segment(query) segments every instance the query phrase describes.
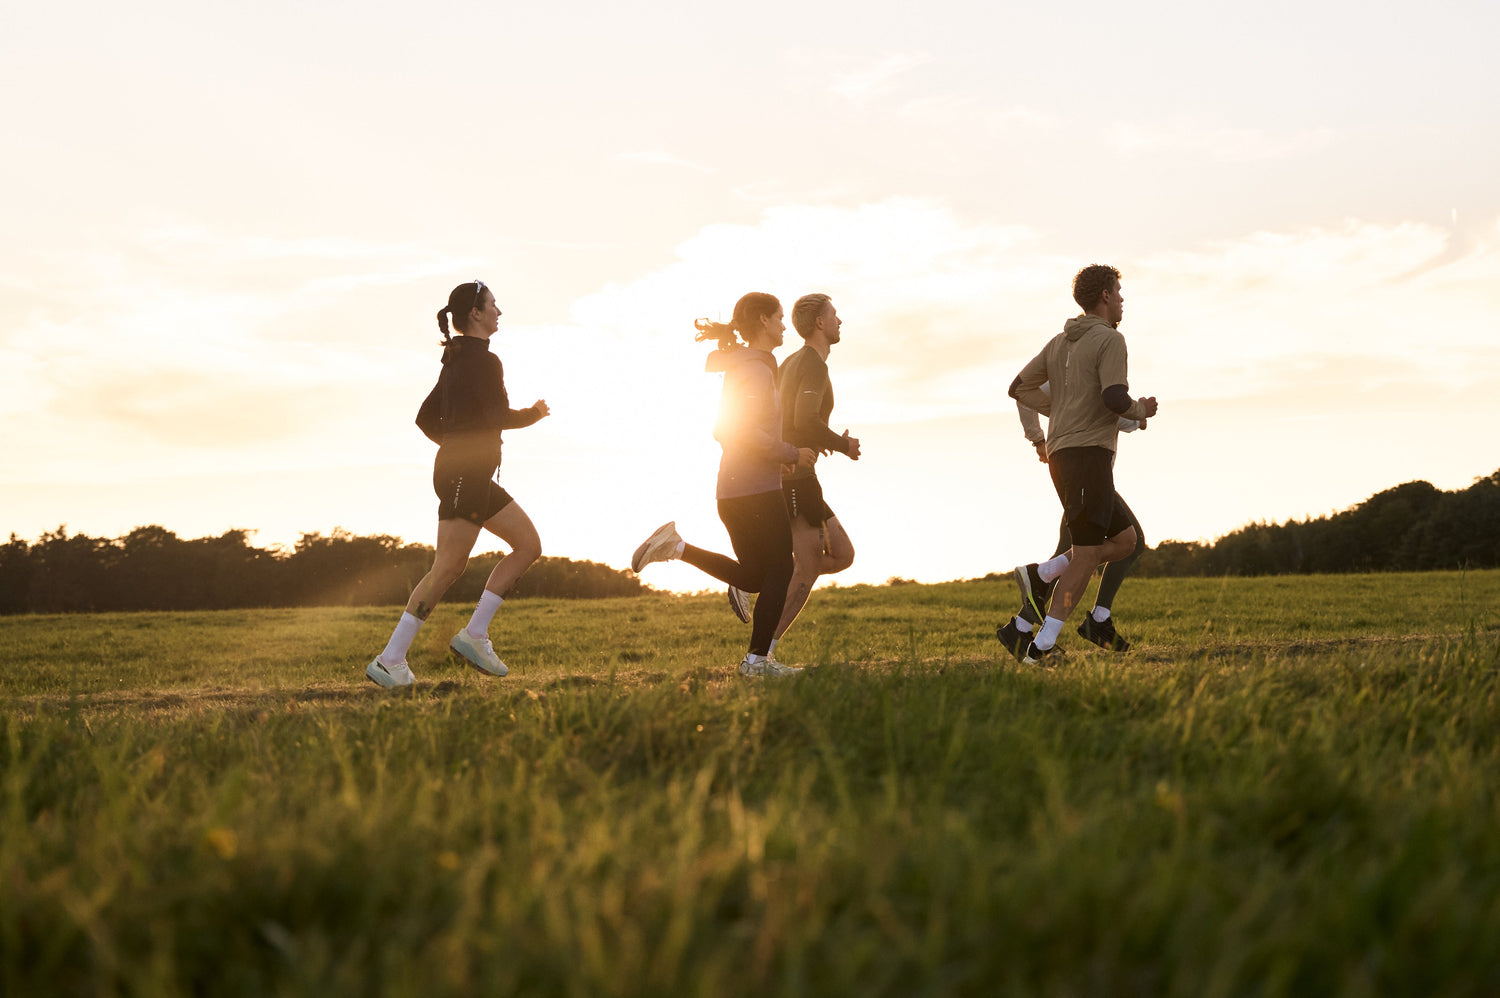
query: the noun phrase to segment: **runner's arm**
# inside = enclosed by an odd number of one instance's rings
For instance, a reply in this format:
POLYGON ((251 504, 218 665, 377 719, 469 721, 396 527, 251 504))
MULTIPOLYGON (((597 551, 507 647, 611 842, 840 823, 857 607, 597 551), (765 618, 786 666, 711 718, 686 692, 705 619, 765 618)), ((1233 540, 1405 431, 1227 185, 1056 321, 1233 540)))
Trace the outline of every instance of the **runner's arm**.
POLYGON ((1025 365, 1012 383, 1008 394, 1019 403, 1032 410, 1043 415, 1050 415, 1051 396, 1041 388, 1048 380, 1045 349, 1025 365))
POLYGON ((822 411, 827 385, 826 370, 809 372, 803 367, 783 382, 782 392, 792 394, 792 425, 785 430, 786 438, 795 444, 826 452, 836 451, 847 454, 848 450, 847 438, 831 430, 825 421, 822 411))

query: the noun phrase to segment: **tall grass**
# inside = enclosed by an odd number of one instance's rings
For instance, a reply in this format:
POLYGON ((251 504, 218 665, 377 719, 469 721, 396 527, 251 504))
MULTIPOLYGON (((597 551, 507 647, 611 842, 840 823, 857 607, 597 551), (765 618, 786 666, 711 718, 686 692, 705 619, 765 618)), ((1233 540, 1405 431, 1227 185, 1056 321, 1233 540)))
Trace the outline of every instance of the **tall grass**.
POLYGON ((745 635, 716 597, 507 604, 493 633, 515 673, 502 682, 456 671, 438 656, 462 612, 440 613, 411 656, 422 682, 412 694, 386 695, 360 677, 393 615, 362 610, 1 619, 4 714, 0 718, 0 989, 6 994, 918 994, 1155 995, 1500 993, 1499 572, 1455 576, 1132 582, 1116 609, 1138 650, 1121 657, 1079 648, 1056 671, 1023 670, 1001 654, 992 632, 1015 590, 988 583, 819 591, 786 657, 822 665, 794 682, 745 682, 731 672, 745 635))

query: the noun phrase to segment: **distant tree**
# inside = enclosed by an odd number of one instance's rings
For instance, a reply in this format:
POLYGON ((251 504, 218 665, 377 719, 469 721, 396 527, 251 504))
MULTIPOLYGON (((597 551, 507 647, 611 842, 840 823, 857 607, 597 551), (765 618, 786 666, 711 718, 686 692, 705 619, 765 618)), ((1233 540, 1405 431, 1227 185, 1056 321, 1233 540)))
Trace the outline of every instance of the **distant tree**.
POLYGON ((11 532, 9 542, 0 548, 0 615, 26 612, 34 573, 30 546, 11 532))
MULTIPOLYGON (((64 525, 30 545, 14 536, 0 548, 0 613, 129 610, 190 610, 272 606, 387 605, 403 603, 431 564, 433 549, 388 536, 359 537, 339 528, 330 534, 304 533, 291 551, 266 550, 249 545, 249 531, 238 529, 213 537, 185 540, 163 526, 140 526, 119 539, 70 536, 64 525)), ((538 560, 512 590, 509 597, 593 598, 637 594, 648 590, 635 577, 601 564, 549 557, 538 560)), ((451 600, 476 600, 498 556, 477 557, 447 597, 451 600)))
POLYGON ((1145 553, 1137 569, 1141 575, 1243 575, 1410 570, 1467 567, 1500 567, 1500 470, 1460 492, 1444 492, 1424 481, 1404 483, 1330 516, 1281 524, 1254 523, 1226 534, 1210 545, 1168 541, 1145 553))

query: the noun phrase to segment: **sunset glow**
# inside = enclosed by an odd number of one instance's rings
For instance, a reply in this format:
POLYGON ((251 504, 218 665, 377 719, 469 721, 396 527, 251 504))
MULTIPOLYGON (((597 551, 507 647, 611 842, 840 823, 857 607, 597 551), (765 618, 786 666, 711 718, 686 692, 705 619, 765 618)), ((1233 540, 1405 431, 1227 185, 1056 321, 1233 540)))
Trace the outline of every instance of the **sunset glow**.
MULTIPOLYGON (((139 8, 80 3, 6 13, 0 33, 0 84, 10 96, 0 167, 7 233, 0 263, 0 414, 7 426, 0 476, 0 529, 29 539, 55 527, 110 537, 152 523, 191 537, 250 527, 261 546, 336 527, 433 542, 432 447, 411 422, 438 369, 436 311, 454 285, 481 275, 505 311, 494 343, 514 405, 546 398, 552 417, 507 435, 501 481, 536 521, 546 553, 625 567, 638 540, 668 518, 695 544, 728 547, 714 507, 716 377, 705 374, 692 319, 725 316, 743 292, 830 293, 845 324, 829 363, 838 402, 831 423, 863 440, 863 459, 823 458, 818 474, 859 555, 838 583, 971 578, 1050 553, 1058 512, 1047 474, 1023 439, 1006 389, 1017 370, 1075 313, 1068 282, 1084 263, 1109 262, 1123 271, 1132 391, 1157 396, 1162 414, 1122 442, 1115 476, 1151 541, 1208 539, 1252 521, 1322 515, 1412 478, 1453 490, 1500 467, 1487 433, 1500 411, 1500 75, 1487 68, 1500 17, 1496 4, 1403 2, 1382 18, 1353 3, 1275 4, 1225 14, 1186 4, 1088 5, 1022 13, 956 1, 910 9, 771 3, 748 15, 669 1, 639 16, 609 3, 530 9, 457 4, 264 4, 233 11, 151 1, 139 8)), ((704 588, 702 574, 669 564, 647 579, 654 586, 704 588)))

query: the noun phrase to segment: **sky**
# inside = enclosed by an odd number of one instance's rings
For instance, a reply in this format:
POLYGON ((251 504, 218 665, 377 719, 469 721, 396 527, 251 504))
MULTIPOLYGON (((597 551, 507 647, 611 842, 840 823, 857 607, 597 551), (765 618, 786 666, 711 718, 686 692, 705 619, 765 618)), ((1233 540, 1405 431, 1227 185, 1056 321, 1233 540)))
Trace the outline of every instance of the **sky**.
MULTIPOLYGON (((283 2, 215 5, 151 1, 9 5, 0 16, 0 422, 0 530, 31 541, 50 530, 112 537, 154 523, 191 538, 247 528, 258 546, 292 546, 303 533, 386 534, 433 543, 432 447, 411 422, 440 364, 435 314, 454 285, 482 277, 505 312, 494 340, 514 406, 545 398, 553 415, 507 435, 501 481, 538 525, 545 553, 625 567, 636 543, 669 518, 692 544, 728 551, 714 505, 716 376, 705 374, 692 320, 727 317, 743 292, 830 293, 845 324, 829 361, 837 402, 831 424, 862 439, 862 459, 824 458, 819 477, 857 552, 841 583, 972 578, 1051 554, 1059 509, 1046 472, 1024 440, 1006 388, 1072 314, 1071 275, 1095 261, 1121 269, 1132 392, 1160 400, 1147 431, 1122 437, 1115 478, 1149 540, 1209 540, 1249 523, 1326 515, 1406 480, 1457 490, 1500 467, 1500 79, 1489 47, 1500 34, 1500 6, 1491 2, 1089 3, 1020 11, 981 2, 711 4, 283 2)), ((683 564, 650 567, 647 583, 688 591, 717 585, 683 564)))

